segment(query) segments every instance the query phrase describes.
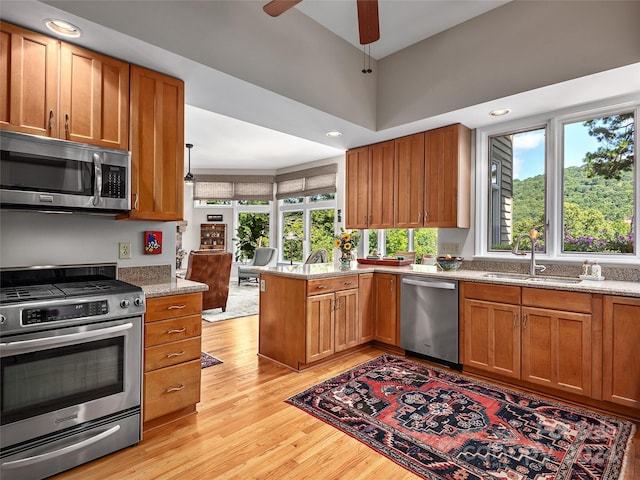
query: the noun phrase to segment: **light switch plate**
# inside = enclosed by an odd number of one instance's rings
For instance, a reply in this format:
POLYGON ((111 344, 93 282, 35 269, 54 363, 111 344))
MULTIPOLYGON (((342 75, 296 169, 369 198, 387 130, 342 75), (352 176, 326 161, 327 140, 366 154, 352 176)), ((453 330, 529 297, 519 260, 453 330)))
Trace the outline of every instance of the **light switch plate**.
POLYGON ((264 279, 260 279, 260 290, 261 292, 265 292, 266 290, 266 283, 264 279))

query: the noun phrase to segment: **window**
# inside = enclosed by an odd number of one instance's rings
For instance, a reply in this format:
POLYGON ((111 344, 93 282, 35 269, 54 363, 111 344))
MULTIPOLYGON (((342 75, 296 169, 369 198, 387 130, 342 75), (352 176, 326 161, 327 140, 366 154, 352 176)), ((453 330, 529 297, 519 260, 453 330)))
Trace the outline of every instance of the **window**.
MULTIPOLYGON (((552 117, 543 122, 538 119, 522 120, 478 132, 478 179, 484 187, 477 190, 475 210, 486 214, 477 216, 476 235, 476 255, 495 256, 508 256, 516 238, 534 228, 541 234, 535 249, 551 258, 606 259, 613 262, 631 257, 640 258, 636 242, 638 198, 638 175, 635 155, 638 103, 619 108, 604 108, 552 117)), ((532 248, 522 242, 524 250, 532 248)))
POLYGON ((423 228, 421 229, 395 229, 373 230, 365 230, 365 234, 363 238, 364 242, 368 249, 363 252, 364 256, 376 251, 381 255, 388 256, 394 255, 398 251, 416 251, 416 262, 420 259, 423 254, 429 254, 436 255, 438 248, 438 228, 423 228), (380 247, 384 244, 384 249, 380 247))

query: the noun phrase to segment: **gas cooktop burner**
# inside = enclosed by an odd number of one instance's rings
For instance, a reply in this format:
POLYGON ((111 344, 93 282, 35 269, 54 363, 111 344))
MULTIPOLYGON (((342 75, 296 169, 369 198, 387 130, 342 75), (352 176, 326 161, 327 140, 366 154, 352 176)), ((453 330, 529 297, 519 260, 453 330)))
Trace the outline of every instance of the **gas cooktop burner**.
POLYGON ((64 293, 53 285, 50 284, 46 285, 40 285, 22 286, 3 288, 0 292, 0 302, 4 303, 15 302, 23 302, 48 298, 64 297, 64 293))

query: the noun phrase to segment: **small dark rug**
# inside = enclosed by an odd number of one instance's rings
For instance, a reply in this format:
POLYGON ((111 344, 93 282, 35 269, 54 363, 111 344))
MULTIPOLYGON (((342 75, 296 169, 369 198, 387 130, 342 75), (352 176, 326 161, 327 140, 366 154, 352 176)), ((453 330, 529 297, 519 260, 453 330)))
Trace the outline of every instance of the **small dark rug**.
POLYGON ((633 436, 634 425, 628 422, 542 400, 529 395, 468 379, 454 373, 390 355, 383 355, 289 398, 286 402, 292 404, 350 435, 414 473, 426 479, 473 480, 492 478, 551 480, 613 480, 620 478, 626 446, 633 436))
POLYGON ((223 361, 205 352, 201 352, 201 367, 202 369, 215 365, 221 364, 224 362, 223 361))

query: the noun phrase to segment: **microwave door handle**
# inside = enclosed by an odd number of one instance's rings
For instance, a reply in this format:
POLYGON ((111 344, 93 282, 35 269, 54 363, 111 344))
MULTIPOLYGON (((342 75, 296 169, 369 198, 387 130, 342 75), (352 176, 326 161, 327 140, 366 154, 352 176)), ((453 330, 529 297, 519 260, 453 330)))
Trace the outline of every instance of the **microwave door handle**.
POLYGON ((95 178, 94 190, 93 205, 97 206, 101 203, 102 189, 102 164, 99 153, 93 153, 93 159, 95 178))
POLYGON ((81 340, 131 329, 134 325, 131 323, 126 323, 120 325, 94 330, 64 335, 27 340, 3 343, 0 343, 0 347, 6 352, 13 350, 34 347, 50 346, 65 343, 70 341, 81 340))

